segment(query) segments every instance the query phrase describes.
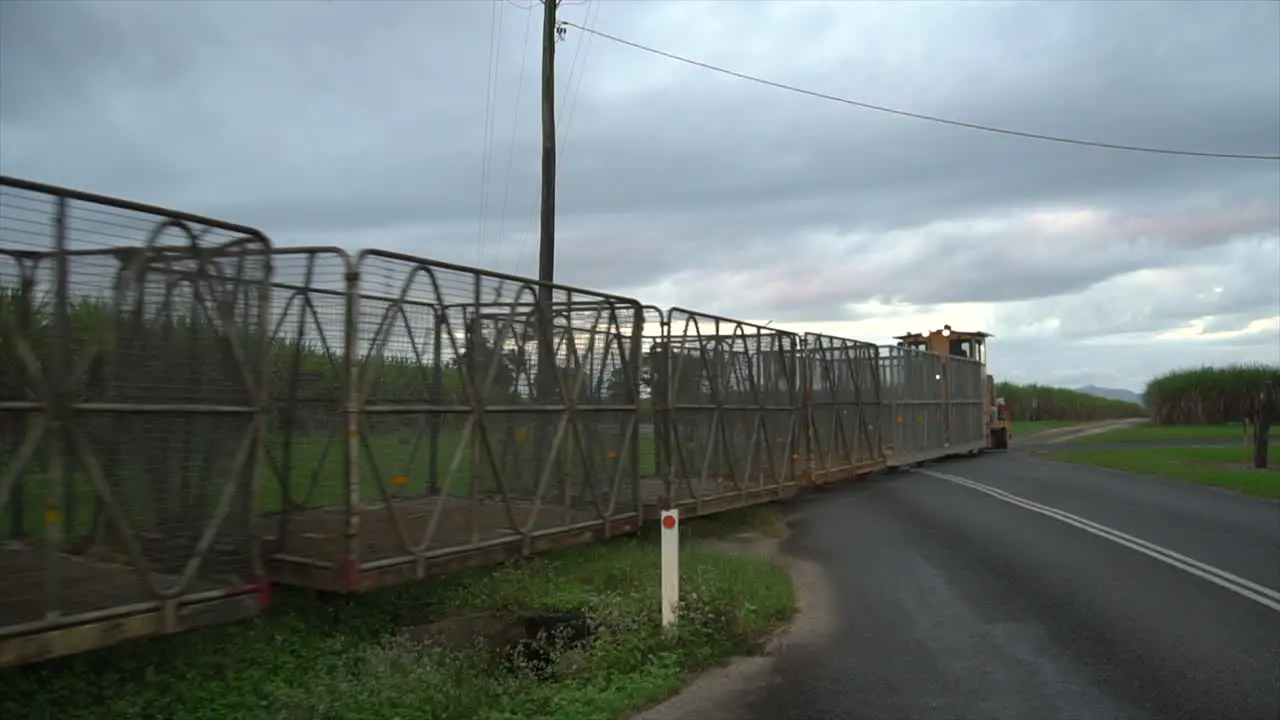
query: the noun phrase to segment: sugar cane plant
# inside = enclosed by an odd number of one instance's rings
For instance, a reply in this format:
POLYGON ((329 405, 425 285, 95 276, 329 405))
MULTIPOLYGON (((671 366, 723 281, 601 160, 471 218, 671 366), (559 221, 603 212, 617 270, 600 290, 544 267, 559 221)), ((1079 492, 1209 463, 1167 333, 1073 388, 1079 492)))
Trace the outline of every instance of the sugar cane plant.
POLYGON ((1150 409, 1153 422, 1160 425, 1196 424, 1218 424, 1243 421, 1248 413, 1248 407, 1257 394, 1280 383, 1280 366, 1257 364, 1243 364, 1218 367, 1202 367, 1171 371, 1149 381, 1144 393, 1144 401, 1150 409))
POLYGON ((1147 413, 1143 407, 1135 403, 1099 397, 1086 393, 1064 388, 1033 384, 1023 385, 1006 382, 997 383, 996 396, 1004 398, 1007 409, 1014 421, 1078 421, 1082 422, 1144 417, 1147 413))
POLYGON ((1153 422, 1160 425, 1213 424, 1244 422, 1252 428, 1255 466, 1261 468, 1267 467, 1270 428, 1280 413, 1280 366, 1261 364, 1239 364, 1219 367, 1206 366, 1168 372, 1151 380, 1145 389, 1144 400, 1150 409, 1153 422))

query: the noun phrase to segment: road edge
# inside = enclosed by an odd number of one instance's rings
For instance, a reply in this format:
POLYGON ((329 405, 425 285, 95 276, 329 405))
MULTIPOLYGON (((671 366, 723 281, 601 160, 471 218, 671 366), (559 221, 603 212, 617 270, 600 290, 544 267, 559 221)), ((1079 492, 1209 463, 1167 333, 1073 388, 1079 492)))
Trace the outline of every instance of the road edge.
POLYGON ((783 548, 783 538, 763 538, 743 545, 741 552, 766 552, 789 571, 795 593, 796 611, 791 621, 771 634, 757 655, 732 657, 726 664, 700 674, 676 694, 631 716, 629 720, 729 720, 749 716, 744 708, 779 681, 773 667, 779 655, 789 648, 822 639, 832 630, 835 617, 835 604, 826 574, 817 563, 794 555, 783 548))

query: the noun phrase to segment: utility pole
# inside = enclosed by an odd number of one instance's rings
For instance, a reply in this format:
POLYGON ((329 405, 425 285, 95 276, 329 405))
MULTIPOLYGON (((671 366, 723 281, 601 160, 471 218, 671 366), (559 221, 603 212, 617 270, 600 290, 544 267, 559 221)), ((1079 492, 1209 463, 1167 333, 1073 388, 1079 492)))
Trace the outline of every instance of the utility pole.
MULTIPOLYGON (((541 117, 542 141, 539 262, 538 278, 540 282, 538 293, 537 310, 533 315, 537 329, 538 361, 536 384, 536 396, 541 403, 553 403, 557 396, 557 366, 554 348, 553 292, 549 284, 554 282, 555 236, 556 145, 555 100, 555 47, 558 37, 556 11, 559 0, 542 0, 544 7, 542 46, 541 117)), ((534 467, 541 473, 548 460, 545 448, 549 447, 551 434, 547 421, 541 415, 535 423, 534 467)), ((564 471, 558 458, 552 458, 558 470, 564 471)))
MULTIPOLYGON (((542 141, 539 268, 538 279, 544 283, 554 282, 555 242, 556 140, 555 111, 555 46, 558 38, 556 12, 558 0, 543 0, 544 8, 542 55, 541 109, 542 141)), ((539 289, 539 299, 548 306, 551 299, 551 289, 544 286, 539 289)))

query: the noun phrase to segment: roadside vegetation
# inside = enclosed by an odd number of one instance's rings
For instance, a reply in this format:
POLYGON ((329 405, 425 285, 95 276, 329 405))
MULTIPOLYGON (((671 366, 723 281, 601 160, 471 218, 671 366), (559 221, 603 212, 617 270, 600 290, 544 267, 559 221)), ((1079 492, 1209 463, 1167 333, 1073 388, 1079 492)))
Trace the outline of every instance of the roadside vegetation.
POLYGON ((1260 393, 1271 393, 1271 402, 1280 385, 1280 366, 1259 364, 1242 364, 1219 367, 1203 367, 1170 372, 1152 379, 1144 391, 1144 402, 1150 410, 1151 421, 1157 425, 1220 425, 1226 423, 1238 423, 1250 416, 1260 393))
MULTIPOLYGON (((539 557, 497 568, 388 590, 351 600, 280 590, 271 612, 253 621, 137 642, 35 666, 0 672, 0 717, 70 720, 110 717, 114 720, 238 720, 245 718, 328 720, 385 720, 396 717, 429 720, 613 720, 674 694, 690 675, 753 649, 794 613, 794 596, 787 570, 767 560, 713 551, 690 542, 683 550, 681 587, 683 604, 677 633, 664 633, 660 625, 658 537, 650 533, 539 557), (464 613, 495 610, 583 611, 592 631, 584 646, 555 653, 545 674, 510 665, 482 651, 460 652, 404 639, 397 630, 464 613)), ((685 525, 695 537, 747 531, 776 536, 781 526, 780 508, 764 507, 685 525)))
MULTIPOLYGON (((1280 498, 1280 469, 1259 469, 1252 467, 1252 448, 1244 448, 1240 445, 1216 447, 1142 447, 1096 450, 1083 450, 1046 453, 1047 458, 1066 462, 1079 463, 1227 488, 1262 497, 1280 498)), ((1274 445, 1270 450, 1272 461, 1278 457, 1274 445)), ((1094 442, 1103 435, 1086 438, 1094 442)))
POLYGON ((1204 367, 1166 373, 1149 381, 1143 399, 1151 414, 1149 422, 1074 439, 1068 442, 1078 445, 1117 445, 1121 447, 1071 450, 1048 454, 1053 459, 1094 465, 1230 488, 1262 497, 1280 498, 1280 472, 1275 469, 1275 442, 1271 442, 1270 425, 1277 420, 1277 395, 1280 391, 1280 367, 1264 365, 1237 365, 1221 367, 1204 367))
POLYGON ((1148 421, 1143 423, 1109 430, 1091 435, 1069 439, 1067 444, 1086 444, 1090 445, 1144 443, 1182 443, 1201 442, 1217 444, 1232 442, 1239 444, 1251 437, 1247 426, 1241 422, 1213 425, 1157 425, 1148 421))
POLYGON ((1280 365, 1238 364, 1221 367, 1204 367, 1166 373, 1149 382, 1143 400, 1152 411, 1152 420, 1156 425, 1171 426, 1194 424, 1217 425, 1234 422, 1247 424, 1252 434, 1253 466, 1261 470, 1269 467, 1269 448, 1271 427, 1280 417, 1280 365))
MULTIPOLYGON (((1139 404, 1104 398, 1069 389, 1035 384, 1021 385, 1002 381, 996 385, 996 397, 1003 397, 1011 417, 1015 423, 1058 421, 1087 422, 1105 420, 1145 417, 1147 412, 1139 404)), ((1019 425, 1015 425, 1015 437, 1022 434, 1019 425)))

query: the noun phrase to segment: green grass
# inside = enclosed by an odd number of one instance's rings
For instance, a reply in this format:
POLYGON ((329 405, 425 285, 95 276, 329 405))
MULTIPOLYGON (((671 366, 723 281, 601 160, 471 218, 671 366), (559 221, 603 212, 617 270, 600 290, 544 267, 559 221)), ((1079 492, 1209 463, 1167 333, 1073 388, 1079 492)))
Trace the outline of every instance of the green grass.
POLYGON ((1014 439, 1024 438, 1033 436, 1049 430, 1071 427, 1081 424, 1079 421, 1061 420, 1045 420, 1043 421, 1015 421, 1012 423, 1014 439))
MULTIPOLYGON (((367 501, 382 498, 378 477, 392 494, 422 495, 427 493, 431 472, 429 435, 425 432, 384 433, 377 432, 370 434, 368 445, 360 443, 358 452, 361 457, 361 497, 367 501)), ((316 489, 305 504, 309 507, 341 505, 344 497, 343 440, 333 437, 314 437, 295 443, 290 488, 296 499, 307 494, 313 479, 317 477, 316 489)), ((538 469, 533 439, 527 432, 517 440, 496 436, 491 438, 494 454, 504 479, 513 479, 522 473, 527 483, 533 483, 538 469)), ((488 460, 483 455, 473 459, 469 443, 462 454, 456 471, 447 485, 448 495, 465 498, 471 486, 473 463, 483 476, 489 474, 488 460)), ((437 478, 443 490, 457 449, 463 442, 460 431, 445 429, 439 435, 436 468, 437 478)), ((272 513, 282 507, 283 492, 275 474, 264 464, 262 491, 262 509, 272 513)), ((622 438, 591 450, 600 456, 592 458, 597 470, 611 480, 622 448, 622 438)), ((639 436, 639 476, 654 475, 655 442, 652 436, 639 436)), ((562 440, 560 456, 579 467, 580 460, 572 436, 562 440)))
POLYGON ((1067 443, 1077 443, 1100 444, 1174 441, 1178 442, 1199 440, 1212 441, 1237 440, 1243 442, 1243 428, 1241 424, 1215 425, 1172 425, 1162 426, 1149 423, 1141 424, 1112 430, 1070 440, 1067 443))
MULTIPOLYGON (((431 470, 428 432, 374 430, 359 446, 361 501, 370 502, 382 498, 382 486, 394 497, 428 495, 431 470)), ((180 484, 182 473, 208 472, 207 478, 188 477, 191 487, 203 490, 192 494, 189 501, 202 500, 206 505, 193 515, 203 518, 210 514, 227 473, 228 453, 213 453, 210 465, 194 468, 189 464, 158 474, 152 457, 139 453, 124 453, 122 464, 115 472, 120 502, 139 530, 157 524, 164 511, 154 489, 159 482, 173 488, 180 484)), ((314 433, 294 438, 290 452, 289 493, 295 503, 308 508, 344 505, 346 492, 343 452, 344 439, 333 433, 314 433)), ((436 467, 438 492, 461 498, 468 495, 473 478, 471 451, 465 448, 451 480, 449 472, 456 450, 463 442, 460 431, 448 427, 439 434, 436 467)), ((85 471, 77 464, 71 477, 69 499, 63 502, 64 533, 73 536, 90 533, 93 523, 93 510, 97 497, 85 471)), ((536 468, 532 442, 528 437, 518 442, 504 442, 502 437, 494 437, 494 450, 505 480, 514 485, 533 486, 536 468), (524 476, 522 483, 513 482, 518 473, 524 476)), ((45 485, 43 461, 48 451, 42 450, 25 472, 21 486, 24 528, 31 533, 42 526, 45 485)), ((284 507, 285 488, 274 468, 283 466, 284 450, 279 437, 272 437, 267 446, 275 460, 263 459, 258 509, 265 513, 276 513, 284 507)), ((639 475, 655 475, 655 438, 639 436, 639 475)), ((595 448, 597 470, 612 480, 616 460, 609 455, 621 452, 621 440, 614 445, 595 448)), ((0 536, 9 536, 13 522, 8 508, 0 519, 0 536)), ((570 437, 562 445, 561 456, 579 462, 570 437)), ((187 519, 194 513, 180 512, 176 497, 170 510, 187 519)), ((487 460, 481 457, 479 465, 489 476, 487 460)), ((0 468, 8 459, 0 453, 0 468)))
MULTIPOLYGON (((675 693, 693 673, 716 665, 732 655, 750 651, 794 612, 794 594, 785 568, 763 560, 694 549, 684 550, 682 580, 684 606, 677 634, 661 632, 659 606, 659 556, 655 537, 621 539, 457 577, 393 589, 350 601, 282 591, 270 613, 253 621, 138 642, 27 668, 0 672, 0 717, 71 720, 109 717, 115 720, 234 720, 257 718, 324 720, 385 720, 398 717, 419 720, 578 720, 619 718, 675 693), (497 667, 487 658, 424 647, 394 637, 393 629, 462 612, 501 609, 584 608, 597 626, 585 655, 561 659, 563 674, 544 682, 497 667)), ((736 520, 744 526, 770 525, 766 509, 736 520)))
POLYGON ((1272 447, 1269 459, 1270 468, 1266 470, 1253 469, 1246 460, 1246 450, 1241 447, 1169 447, 1165 448, 1130 448, 1090 451, 1077 451, 1046 453, 1047 457, 1061 461, 1093 465, 1232 489, 1261 497, 1280 498, 1280 469, 1275 468, 1275 463, 1280 460, 1280 454, 1272 447))

